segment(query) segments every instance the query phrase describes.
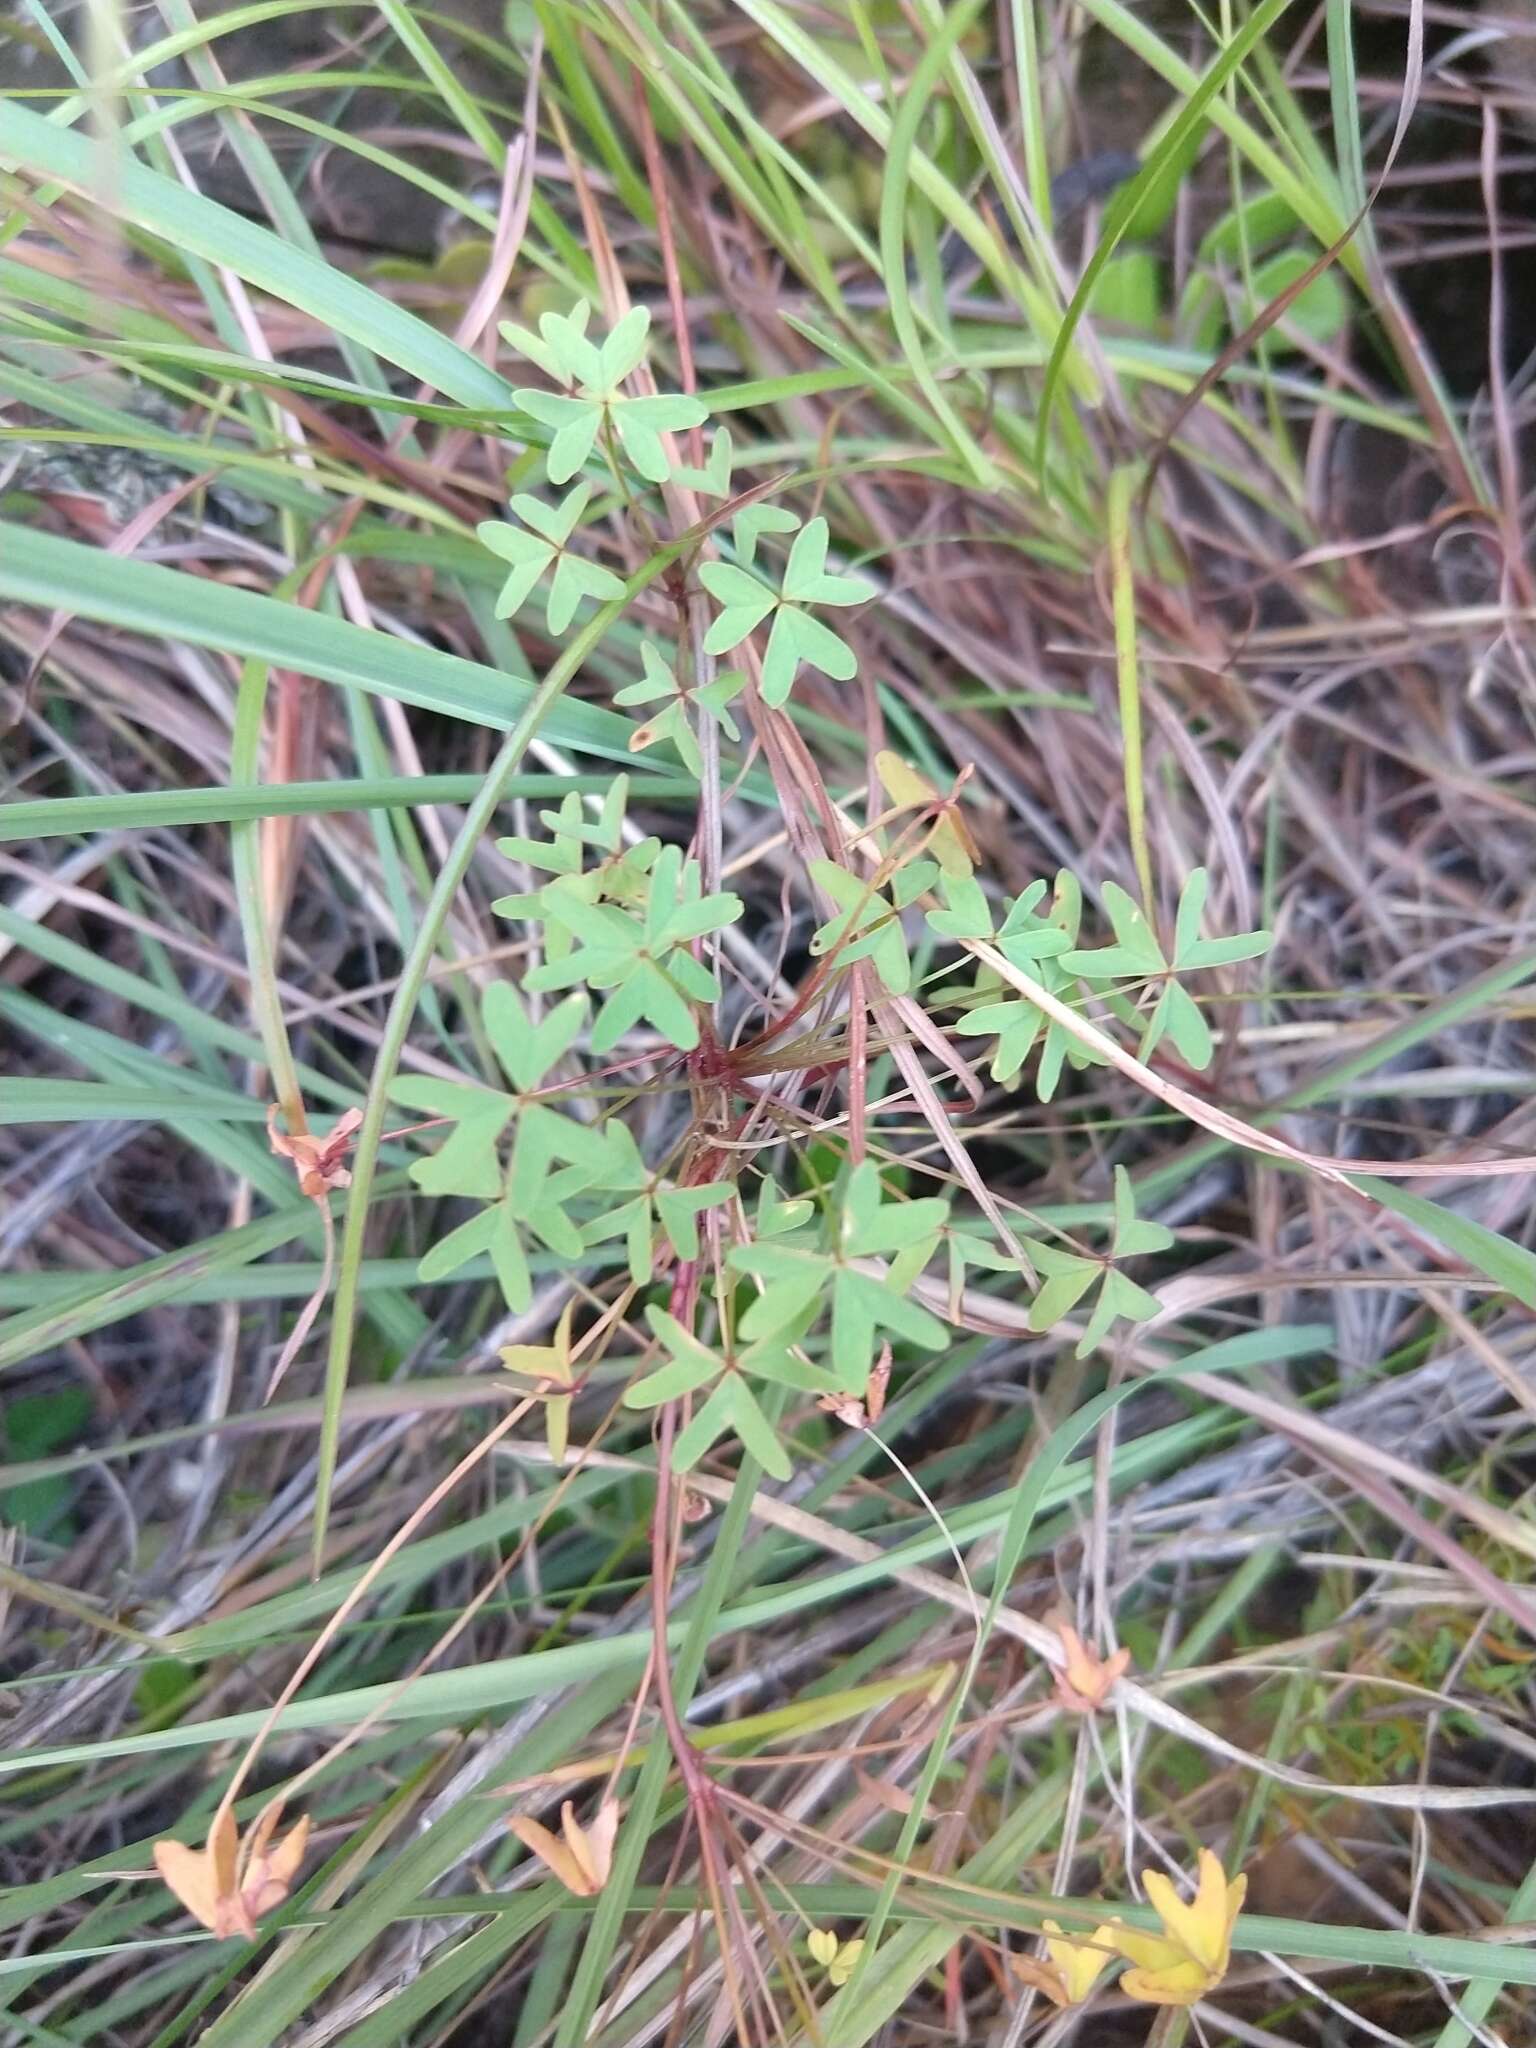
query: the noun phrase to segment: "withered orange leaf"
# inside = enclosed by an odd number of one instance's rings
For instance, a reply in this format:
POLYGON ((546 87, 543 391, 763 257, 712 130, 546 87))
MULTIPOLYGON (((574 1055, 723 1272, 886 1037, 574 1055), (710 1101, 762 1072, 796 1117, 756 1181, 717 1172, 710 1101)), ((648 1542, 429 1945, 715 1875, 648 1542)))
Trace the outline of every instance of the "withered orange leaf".
POLYGON ((221 1806, 202 1850, 168 1839, 155 1842, 152 1853, 161 1880, 192 1916, 221 1939, 235 1934, 254 1939, 258 1921, 287 1897, 304 1856, 310 1827, 309 1817, 304 1815, 275 1847, 272 1841, 283 1808, 275 1801, 262 1811, 242 1852, 233 1812, 221 1806))
POLYGON ((1055 1669, 1055 1695, 1059 1705, 1071 1713, 1090 1714, 1102 1708, 1112 1688, 1129 1667, 1131 1659, 1129 1650, 1123 1647, 1106 1660, 1085 1643, 1070 1624, 1058 1620, 1056 1627, 1066 1653, 1065 1664, 1055 1669))
POLYGON ((344 1163, 347 1147, 363 1120, 363 1112, 355 1106, 345 1111, 325 1138, 319 1138, 310 1133, 288 1134, 276 1129, 277 1108, 274 1104, 268 1111, 267 1125, 270 1148, 274 1154, 290 1159, 294 1165, 301 1192, 310 1199, 321 1200, 332 1190, 348 1188, 352 1176, 344 1163))
POLYGON ((575 1897, 593 1898, 603 1890, 609 1876, 620 1813, 618 1802, 610 1797, 603 1801, 589 1828, 576 1821, 573 1802, 565 1801, 561 1809, 561 1837, 531 1818, 513 1817, 507 1822, 511 1831, 575 1897))
POLYGON ((882 1348, 881 1356, 870 1369, 863 1398, 840 1392, 818 1397, 817 1407, 833 1415, 846 1427, 858 1429, 873 1428, 882 1417, 891 1370, 891 1349, 887 1343, 882 1348))

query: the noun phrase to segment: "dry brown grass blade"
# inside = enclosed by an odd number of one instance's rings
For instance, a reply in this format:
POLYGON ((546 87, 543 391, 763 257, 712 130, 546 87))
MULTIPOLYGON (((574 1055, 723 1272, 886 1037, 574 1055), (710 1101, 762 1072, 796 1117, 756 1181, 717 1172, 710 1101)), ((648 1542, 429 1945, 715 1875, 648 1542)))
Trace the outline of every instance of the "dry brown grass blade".
POLYGON ((1536 1154, 1478 1160, 1452 1159, 1416 1160, 1332 1157, 1300 1148, 1211 1104, 1146 1065, 984 941, 965 940, 966 949, 1081 1042, 1146 1091, 1214 1135, 1244 1149, 1311 1170, 1363 1202, 1369 1198, 1350 1181, 1351 1174, 1395 1179, 1430 1178, 1483 1178, 1536 1173, 1536 1154))

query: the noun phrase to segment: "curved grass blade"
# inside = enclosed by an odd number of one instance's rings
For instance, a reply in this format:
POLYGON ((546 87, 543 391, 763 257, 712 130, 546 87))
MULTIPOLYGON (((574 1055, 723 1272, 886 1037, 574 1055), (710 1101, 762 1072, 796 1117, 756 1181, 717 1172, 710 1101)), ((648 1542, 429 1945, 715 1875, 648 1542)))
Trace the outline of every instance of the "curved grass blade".
POLYGON ((357 343, 453 400, 506 413, 512 410, 512 389, 497 373, 429 325, 366 286, 267 229, 127 158, 116 159, 110 186, 102 188, 100 155, 92 137, 57 125, 12 101, 0 103, 0 154, 14 166, 70 186, 91 203, 163 239, 179 250, 232 270, 246 282, 311 315, 326 328, 357 343))

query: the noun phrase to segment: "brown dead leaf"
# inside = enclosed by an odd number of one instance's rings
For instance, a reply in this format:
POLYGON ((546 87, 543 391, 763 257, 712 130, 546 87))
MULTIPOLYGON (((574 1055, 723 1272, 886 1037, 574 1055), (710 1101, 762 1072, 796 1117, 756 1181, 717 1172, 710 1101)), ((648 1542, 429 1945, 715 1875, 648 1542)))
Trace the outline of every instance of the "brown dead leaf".
POLYGON ((856 1763, 854 1767, 855 1777, 861 1791, 874 1802, 893 1814, 903 1817, 910 1815, 915 1805, 913 1795, 904 1788, 882 1778, 876 1778, 856 1763))
POLYGON ((343 1113, 327 1136, 321 1139, 306 1131, 291 1135, 276 1129, 277 1105, 268 1109, 267 1127, 271 1151, 293 1162, 302 1194, 316 1203, 323 1234, 323 1260, 320 1281, 304 1305, 273 1368, 264 1397, 269 1402, 304 1344, 329 1291, 335 1258, 334 1228, 327 1197, 331 1191, 350 1187, 351 1175, 343 1161, 349 1142, 363 1121, 363 1112, 354 1106, 343 1113))
POLYGON ((329 1192, 350 1187, 351 1174, 343 1162, 351 1139, 363 1121, 363 1112, 355 1106, 344 1112, 324 1139, 310 1133, 288 1134, 276 1128, 277 1105, 268 1110, 267 1125, 270 1148, 274 1154, 290 1159, 294 1165, 301 1192, 312 1200, 322 1200, 329 1192))
POLYGON ((869 1374, 863 1399, 842 1392, 819 1397, 817 1405, 821 1410, 832 1414, 847 1427, 858 1429, 873 1428, 882 1417, 891 1370, 891 1348, 886 1344, 869 1374))

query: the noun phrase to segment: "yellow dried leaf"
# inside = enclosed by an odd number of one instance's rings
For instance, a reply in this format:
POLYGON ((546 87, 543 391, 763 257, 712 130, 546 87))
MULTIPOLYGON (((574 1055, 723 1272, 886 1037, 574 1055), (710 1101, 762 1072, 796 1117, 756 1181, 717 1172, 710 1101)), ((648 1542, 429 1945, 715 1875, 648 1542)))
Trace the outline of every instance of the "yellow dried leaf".
POLYGON ((161 1840, 153 1845, 153 1858, 161 1879, 186 1910, 204 1927, 220 1934, 234 1930, 221 1925, 220 1893, 212 1873, 208 1851, 194 1849, 172 1840, 161 1840))
POLYGON ((889 749, 876 753, 875 763, 879 778, 893 805, 905 809, 938 808, 926 851, 938 862, 942 873, 951 878, 968 877, 981 857, 954 796, 945 798, 923 774, 889 749))
POLYGON ((1046 1957, 1012 1957, 1013 1972, 1063 2010, 1087 1999, 1103 1970, 1115 1954, 1113 1929, 1105 1924, 1094 1929, 1092 1935, 1082 1940, 1064 1935, 1055 1920, 1043 1921, 1046 1957))
POLYGON ((856 1938, 840 1945, 834 1958, 828 1966, 827 1974, 832 1985, 839 1988, 846 1984, 852 1976, 865 1945, 863 1938, 856 1938))
POLYGON ((569 1441, 570 1395, 551 1390, 573 1385, 573 1366, 571 1352, 571 1324, 575 1302, 568 1302, 558 1322, 553 1343, 548 1346, 515 1345, 502 1348, 499 1355, 506 1369, 534 1382, 544 1397, 546 1439, 552 1460, 557 1466, 564 1463, 569 1441))
POLYGON ((840 1988, 850 1980, 865 1946, 862 1937, 840 1942, 835 1932, 829 1929, 812 1929, 807 1938, 807 1947, 812 1957, 825 1971, 833 1988, 840 1988))
POLYGON ((1116 1923, 1109 1933, 1115 1949, 1134 1965, 1120 1980, 1120 1988, 1132 1997, 1156 2004, 1190 2006, 1220 1983, 1229 1966, 1231 1936, 1246 1894, 1246 1876, 1229 1881, 1220 1862, 1209 1849, 1199 1851, 1197 1889, 1193 1901, 1182 1902, 1168 1876, 1152 1871, 1142 1873, 1146 1894, 1164 1928, 1161 1934, 1144 1933, 1116 1923))
POLYGON ((512 1817, 507 1824, 512 1832, 575 1897, 596 1897, 604 1888, 611 1870, 612 1855, 620 1814, 617 1800, 604 1799, 590 1827, 583 1827, 575 1818, 573 1802, 565 1801, 561 1809, 561 1837, 529 1817, 512 1817))

